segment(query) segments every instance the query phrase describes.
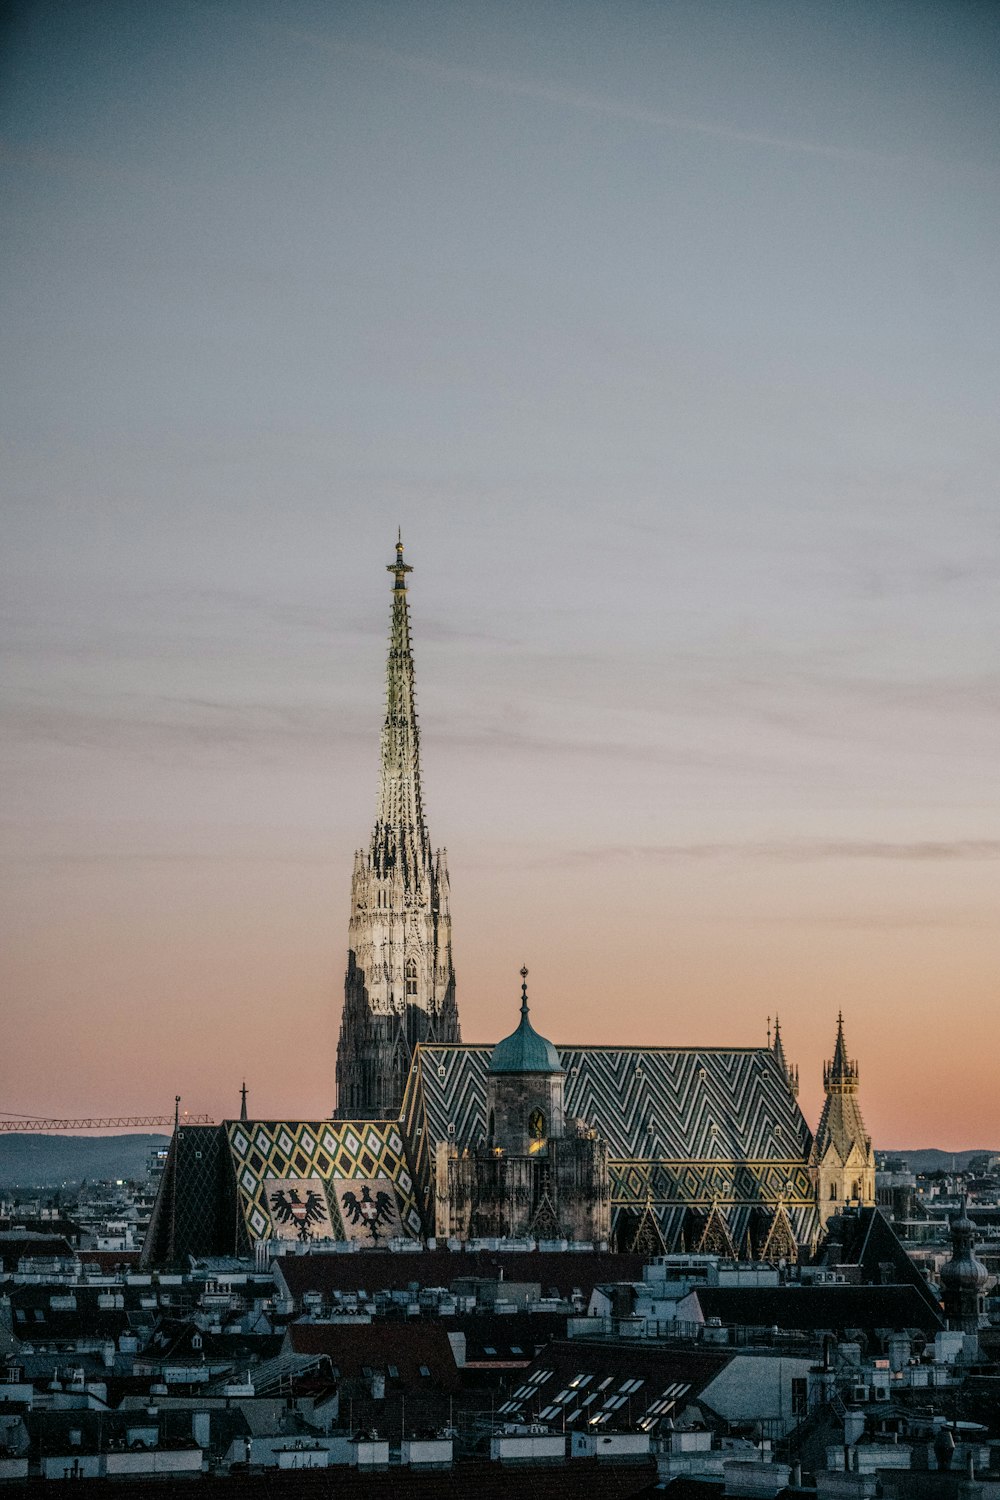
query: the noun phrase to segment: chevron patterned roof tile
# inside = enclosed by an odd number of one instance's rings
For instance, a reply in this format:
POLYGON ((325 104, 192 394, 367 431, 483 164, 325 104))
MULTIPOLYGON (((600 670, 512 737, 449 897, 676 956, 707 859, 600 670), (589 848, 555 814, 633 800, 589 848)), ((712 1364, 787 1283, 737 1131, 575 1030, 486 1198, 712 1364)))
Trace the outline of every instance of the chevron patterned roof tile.
MULTIPOLYGON (((727 1159, 802 1163, 810 1143, 809 1129, 769 1048, 715 1049, 561 1047, 558 1054, 566 1072, 565 1103, 567 1118, 582 1117, 607 1140, 613 1159, 723 1160, 727 1159)), ((425 1094, 427 1131, 434 1141, 451 1134, 459 1141, 471 1142, 485 1132, 485 1092, 490 1046, 454 1045, 422 1047, 421 1080, 425 1094)))

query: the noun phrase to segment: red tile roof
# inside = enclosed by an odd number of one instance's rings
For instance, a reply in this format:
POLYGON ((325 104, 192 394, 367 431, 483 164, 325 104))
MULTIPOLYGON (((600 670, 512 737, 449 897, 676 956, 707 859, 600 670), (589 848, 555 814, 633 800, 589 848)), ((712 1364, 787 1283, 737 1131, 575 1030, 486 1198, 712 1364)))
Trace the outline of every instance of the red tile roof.
POLYGON ((327 1354, 340 1373, 340 1379, 357 1378, 367 1368, 385 1374, 391 1366, 399 1372, 396 1378, 404 1387, 432 1383, 440 1388, 457 1389, 459 1382, 458 1370, 445 1327, 439 1323, 419 1323, 377 1322, 370 1324, 290 1324, 287 1333, 287 1347, 296 1354, 327 1354))
POLYGON ((100 1267, 102 1271, 112 1272, 119 1267, 136 1268, 139 1260, 139 1251, 129 1251, 123 1250, 105 1251, 90 1249, 85 1249, 77 1252, 81 1262, 88 1264, 95 1264, 100 1267))

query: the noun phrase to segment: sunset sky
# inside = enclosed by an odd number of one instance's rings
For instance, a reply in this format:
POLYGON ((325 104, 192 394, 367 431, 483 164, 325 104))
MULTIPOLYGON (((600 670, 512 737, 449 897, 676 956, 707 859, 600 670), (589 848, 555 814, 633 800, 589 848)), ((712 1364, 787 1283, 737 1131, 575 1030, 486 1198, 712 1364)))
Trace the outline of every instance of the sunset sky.
POLYGON ((2 1027, 0 1109, 35 1114, 189 1110, 233 1114, 245 1075, 253 1114, 316 1118, 332 1109, 353 851, 372 829, 395 527, 407 543, 429 832, 449 853, 459 1006, 466 1040, 493 1040, 514 1026, 524 961, 537 1028, 563 1043, 760 1044, 776 1008, 814 1126, 840 1007, 876 1147, 1000 1147, 1000 495, 1000 7, 984 4, 506 1, 497 4, 42 0, 14 8, 0 52, 0 420, 3 438, 2 1027))

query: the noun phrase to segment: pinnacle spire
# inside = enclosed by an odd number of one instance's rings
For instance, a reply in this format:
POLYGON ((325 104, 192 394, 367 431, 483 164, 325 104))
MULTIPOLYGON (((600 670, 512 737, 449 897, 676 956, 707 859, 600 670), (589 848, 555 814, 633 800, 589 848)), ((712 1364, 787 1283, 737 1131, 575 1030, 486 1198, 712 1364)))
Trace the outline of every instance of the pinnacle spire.
POLYGON ((396 545, 396 559, 386 567, 394 577, 386 685, 386 715, 381 736, 381 770, 372 850, 377 868, 384 872, 395 867, 411 879, 426 866, 429 854, 428 837, 424 822, 419 760, 419 733, 416 713, 414 671, 405 575, 413 568, 404 562, 401 530, 396 545))
POLYGON ((528 970, 526 966, 522 966, 520 972, 522 980, 521 995, 521 1015, 523 1019, 527 1020, 529 1011, 527 988, 527 982, 528 970))
MULTIPOLYGON (((797 1097, 799 1088, 799 1080, 798 1067, 790 1065, 786 1058, 781 1035, 780 1021, 776 1012, 774 1020, 772 1051, 780 1069, 786 1080, 793 1097, 797 1097)), ((771 1036, 769 1027, 769 1042, 771 1036)))
POLYGON ((789 1070, 789 1065, 784 1057, 784 1048, 781 1042, 781 1023, 778 1019, 777 1013, 775 1013, 774 1026, 774 1054, 778 1061, 778 1066, 786 1075, 789 1070))
POLYGON ((839 1092, 855 1091, 858 1085, 859 1075, 857 1065, 849 1060, 844 1033, 842 1012, 838 1011, 837 1034, 832 1062, 824 1068, 824 1086, 828 1091, 832 1088, 839 1092))

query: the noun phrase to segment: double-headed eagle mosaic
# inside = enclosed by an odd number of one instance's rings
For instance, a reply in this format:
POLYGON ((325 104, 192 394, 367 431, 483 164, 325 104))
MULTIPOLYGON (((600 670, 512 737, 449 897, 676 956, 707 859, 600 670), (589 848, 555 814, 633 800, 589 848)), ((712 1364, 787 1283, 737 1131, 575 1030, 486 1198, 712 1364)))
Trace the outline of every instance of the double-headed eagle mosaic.
POLYGON ((272 1191, 270 1196, 272 1213, 278 1223, 294 1225, 299 1239, 305 1243, 312 1237, 314 1226, 327 1223, 329 1217, 326 1204, 320 1194, 311 1189, 307 1190, 303 1201, 297 1188, 272 1191))
POLYGON ((391 1230, 395 1224, 395 1206, 392 1198, 388 1192, 379 1190, 373 1198, 367 1183, 362 1187, 360 1197, 354 1191, 347 1191, 342 1194, 342 1204, 343 1210, 353 1226, 362 1226, 372 1238, 377 1238, 382 1225, 391 1230))

